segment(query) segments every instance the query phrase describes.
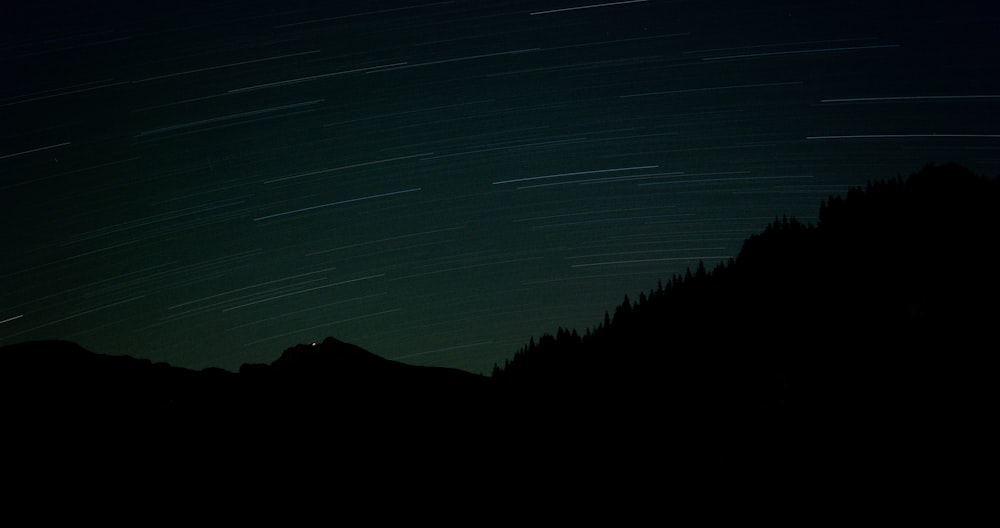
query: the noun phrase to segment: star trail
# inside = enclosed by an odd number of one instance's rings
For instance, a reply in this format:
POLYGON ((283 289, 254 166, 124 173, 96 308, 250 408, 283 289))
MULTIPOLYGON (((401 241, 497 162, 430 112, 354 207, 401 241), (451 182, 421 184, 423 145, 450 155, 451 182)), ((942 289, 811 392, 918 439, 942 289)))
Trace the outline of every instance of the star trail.
POLYGON ((456 0, 437 2, 26 2, 4 7, 0 54, 0 203, 4 256, 0 270, 0 344, 52 338, 73 340, 96 352, 133 355, 195 369, 272 361, 288 346, 334 336, 391 359, 488 373, 534 335, 594 326, 614 305, 704 261, 708 267, 736 255, 744 239, 783 214, 814 222, 821 200, 871 180, 910 174, 929 162, 958 162, 981 174, 1000 174, 1000 13, 996 2, 846 2, 634 0, 621 2, 456 0))

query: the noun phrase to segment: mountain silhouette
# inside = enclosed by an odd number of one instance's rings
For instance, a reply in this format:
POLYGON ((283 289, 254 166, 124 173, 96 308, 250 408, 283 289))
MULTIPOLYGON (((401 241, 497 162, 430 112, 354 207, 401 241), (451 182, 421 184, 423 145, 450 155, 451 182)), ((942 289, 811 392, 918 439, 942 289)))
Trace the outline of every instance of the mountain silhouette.
MULTIPOLYGON (((779 217, 745 242, 738 256, 709 270, 704 263, 614 308, 594 327, 581 332, 561 328, 527 344, 488 378, 453 369, 415 366, 392 361, 333 338, 289 348, 270 364, 246 364, 236 373, 215 369, 195 371, 128 357, 102 356, 65 341, 31 342, 0 348, 6 420, 29 432, 61 428, 63 433, 140 424, 181 446, 195 434, 225 437, 219 445, 277 449, 301 462, 339 465, 353 461, 367 473, 376 459, 414 468, 391 455, 404 448, 425 454, 420 472, 465 466, 465 460, 480 459, 497 477, 537 472, 540 465, 561 484, 628 481, 633 470, 754 487, 765 481, 844 483, 860 493, 873 493, 886 481, 911 492, 937 479, 954 479, 957 467, 975 466, 988 440, 999 282, 994 264, 1000 225, 1000 183, 950 164, 927 166, 910 177, 871 183, 821 203, 817 225, 779 217)), ((629 493, 650 493, 648 488, 629 486, 629 493)))
POLYGON ((298 345, 287 349, 270 364, 243 364, 238 373, 212 368, 197 371, 127 356, 113 356, 94 353, 68 341, 36 341, 1 347, 5 376, 4 389, 13 410, 24 413, 58 413, 101 416, 141 412, 193 417, 221 413, 236 415, 259 415, 270 411, 286 413, 312 411, 347 398, 353 399, 352 407, 365 412, 392 408, 434 403, 439 408, 447 405, 446 397, 459 393, 471 396, 490 382, 488 378, 456 369, 416 366, 389 360, 331 337, 320 343, 298 345))
MULTIPOLYGON (((1000 286, 994 264, 1000 230, 1000 182, 976 176, 959 165, 930 165, 910 177, 872 183, 822 203, 816 226, 777 217, 763 232, 748 238, 737 257, 708 270, 704 263, 631 301, 628 297, 598 325, 582 334, 562 329, 531 342, 492 374, 494 378, 540 398, 566 392, 589 395, 588 408, 611 407, 608 413, 633 425, 657 421, 662 427, 639 428, 635 438, 655 438, 649 447, 678 446, 678 457, 713 462, 727 475, 756 476, 782 474, 787 477, 867 475, 924 482, 963 464, 975 465, 987 433, 981 418, 989 414, 989 376, 1000 286)), ((855 476, 855 486, 870 485, 855 476)))

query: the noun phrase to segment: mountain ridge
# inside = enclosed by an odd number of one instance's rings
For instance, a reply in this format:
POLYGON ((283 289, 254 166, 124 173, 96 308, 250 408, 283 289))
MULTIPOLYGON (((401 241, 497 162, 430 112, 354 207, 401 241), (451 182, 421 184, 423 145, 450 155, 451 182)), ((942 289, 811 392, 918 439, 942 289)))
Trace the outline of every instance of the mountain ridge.
POLYGON ((459 370, 415 366, 389 360, 335 339, 290 347, 270 364, 245 364, 238 373, 214 369, 193 371, 133 358, 103 357, 66 342, 2 347, 5 402, 28 417, 111 417, 121 423, 168 418, 156 431, 173 439, 179 431, 211 431, 239 443, 247 438, 280 448, 280 453, 309 457, 333 444, 353 446, 347 453, 392 453, 403 438, 434 458, 458 465, 471 457, 495 457, 498 472, 524 470, 530 455, 545 452, 549 464, 572 479, 588 472, 619 479, 628 468, 640 467, 710 479, 776 479, 786 482, 821 476, 874 492, 858 475, 875 475, 912 488, 955 477, 954 466, 975 464, 979 445, 991 438, 981 417, 989 414, 989 362, 1000 282, 991 268, 1000 230, 1000 180, 977 177, 958 165, 929 165, 910 178, 876 182, 821 203, 817 226, 783 217, 747 239, 738 257, 709 270, 703 264, 607 312, 603 322, 581 334, 567 329, 533 340, 488 378, 459 370), (46 346, 62 349, 51 355, 30 353, 46 346))
POLYGON ((321 343, 300 344, 287 348, 270 364, 243 364, 237 373, 215 367, 196 370, 129 356, 104 355, 90 351, 73 342, 60 340, 33 341, 0 347, 0 355, 7 373, 6 390, 37 394, 39 398, 35 403, 41 406, 58 404, 52 399, 75 395, 58 405, 78 410, 100 405, 108 411, 129 410, 197 412, 202 405, 212 408, 222 400, 228 400, 233 412, 250 412, 299 400, 296 405, 312 406, 317 402, 306 399, 359 390, 371 392, 374 386, 392 392, 391 384, 429 394, 434 393, 451 384, 469 386, 485 383, 483 377, 455 369, 411 365, 384 358, 354 345, 329 337, 321 343), (247 403, 241 405, 238 400, 224 394, 231 391, 238 393, 247 403), (276 400, 270 403, 256 394, 265 392, 276 400), (36 389, 47 386, 56 391, 50 395, 36 389))

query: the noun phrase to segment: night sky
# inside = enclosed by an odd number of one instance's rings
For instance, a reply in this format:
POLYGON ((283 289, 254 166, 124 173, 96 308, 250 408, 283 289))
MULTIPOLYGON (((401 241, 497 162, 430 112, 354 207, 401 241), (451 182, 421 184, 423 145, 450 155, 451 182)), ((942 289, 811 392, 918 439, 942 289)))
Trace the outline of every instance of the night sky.
POLYGON ((127 354, 196 369, 272 361, 288 346, 334 336, 395 360, 487 373, 535 335, 595 326, 627 294, 632 298, 703 260, 708 267, 737 254, 744 239, 781 214, 814 223, 820 201, 870 180, 911 174, 928 162, 958 162, 981 174, 1000 175, 1000 3, 993 1, 532 1, 457 0, 436 2, 362 1, 300 2, 6 2, 0 15, 0 202, 3 256, 0 271, 0 345, 39 339, 69 339, 102 354, 127 354))

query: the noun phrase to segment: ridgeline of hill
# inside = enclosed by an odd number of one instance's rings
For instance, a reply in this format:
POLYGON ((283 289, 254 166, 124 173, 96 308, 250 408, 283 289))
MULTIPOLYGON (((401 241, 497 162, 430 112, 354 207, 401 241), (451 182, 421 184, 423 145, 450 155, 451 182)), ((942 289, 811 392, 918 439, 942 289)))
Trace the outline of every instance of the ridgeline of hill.
POLYGON ((493 456, 509 461, 512 453, 546 451, 550 463, 571 475, 636 466, 659 472, 684 467, 709 475, 792 475, 860 471, 900 476, 937 474, 951 464, 976 463, 965 459, 987 434, 1000 279, 994 265, 1000 230, 1000 181, 980 177, 957 165, 928 166, 910 177, 872 183, 821 203, 816 226, 782 217, 746 240, 737 258, 709 270, 702 265, 618 306, 598 325, 581 333, 563 329, 530 342, 488 378, 456 370, 413 366, 391 361, 331 338, 320 344, 292 346, 270 365, 244 365, 238 374, 216 369, 193 371, 133 358, 104 356, 58 341, 27 343, 0 348, 5 404, 9 414, 27 423, 134 421, 165 420, 167 429, 196 424, 209 428, 236 424, 272 441, 288 431, 302 432, 302 423, 326 442, 360 435, 384 447, 404 437, 443 457, 493 456), (585 470, 576 456, 586 452, 585 470))
POLYGON ((1000 180, 979 177, 957 164, 929 165, 910 177, 872 183, 821 203, 817 226, 782 217, 747 239, 737 257, 708 271, 703 264, 632 300, 627 297, 603 322, 581 334, 564 328, 531 342, 493 372, 493 378, 538 401, 569 400, 575 409, 601 410, 630 424, 655 423, 639 436, 655 437, 650 446, 675 444, 678 424, 697 453, 713 453, 721 464, 755 471, 796 468, 812 471, 876 466, 887 472, 933 473, 943 466, 961 465, 989 435, 983 417, 991 415, 993 359, 996 347, 1000 280, 995 263, 1000 245, 1000 180))

